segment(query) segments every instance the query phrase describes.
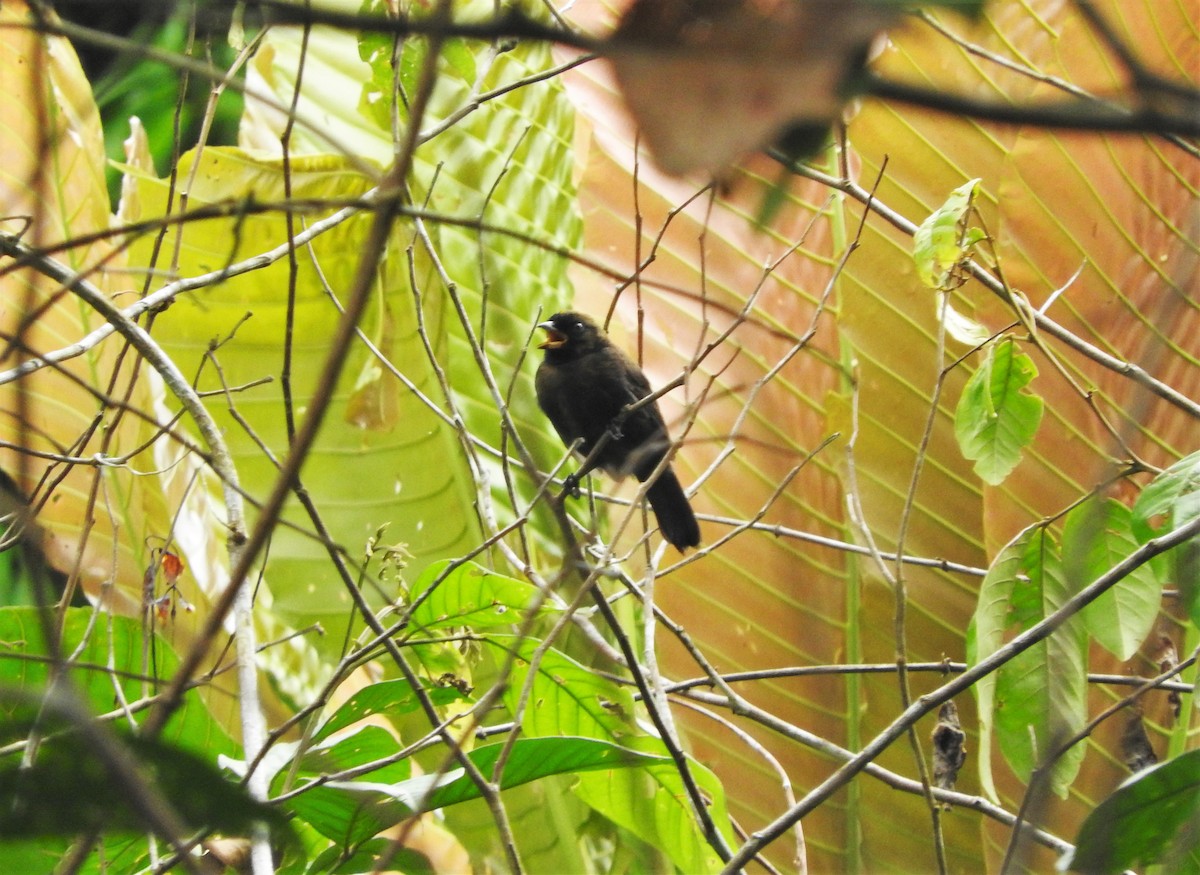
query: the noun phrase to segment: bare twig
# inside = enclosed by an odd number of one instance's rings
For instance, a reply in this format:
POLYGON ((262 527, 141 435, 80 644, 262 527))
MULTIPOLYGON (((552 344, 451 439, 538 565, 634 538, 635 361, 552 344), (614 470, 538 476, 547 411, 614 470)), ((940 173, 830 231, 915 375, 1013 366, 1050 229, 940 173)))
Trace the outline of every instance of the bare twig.
POLYGON ((1060 608, 1014 638, 962 674, 931 693, 917 699, 854 757, 808 794, 805 798, 747 841, 727 864, 725 872, 736 872, 764 847, 788 830, 792 823, 806 814, 851 780, 921 717, 935 709, 939 705, 971 687, 980 679, 1047 637, 1067 620, 1152 558, 1200 534, 1200 516, 1161 536, 1150 540, 1065 602, 1060 608))

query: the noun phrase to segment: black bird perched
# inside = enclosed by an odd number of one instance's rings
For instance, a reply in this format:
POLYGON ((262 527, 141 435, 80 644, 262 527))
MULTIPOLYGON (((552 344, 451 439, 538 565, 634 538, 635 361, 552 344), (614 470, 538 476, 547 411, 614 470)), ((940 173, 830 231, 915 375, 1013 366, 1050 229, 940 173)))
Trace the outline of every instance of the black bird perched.
MULTIPOLYGON (((665 423, 656 403, 650 403, 632 412, 617 426, 616 420, 623 409, 652 393, 648 380, 635 363, 607 338, 598 325, 585 315, 563 311, 537 326, 547 332, 547 338, 538 346, 546 352, 535 379, 537 402, 567 446, 581 439, 579 453, 589 456, 607 431, 610 435, 594 460, 595 465, 616 478, 632 472, 639 482, 647 481, 671 445, 665 423)), ((681 552, 700 543, 699 526, 682 487, 673 470, 667 466, 646 493, 664 538, 681 552)))

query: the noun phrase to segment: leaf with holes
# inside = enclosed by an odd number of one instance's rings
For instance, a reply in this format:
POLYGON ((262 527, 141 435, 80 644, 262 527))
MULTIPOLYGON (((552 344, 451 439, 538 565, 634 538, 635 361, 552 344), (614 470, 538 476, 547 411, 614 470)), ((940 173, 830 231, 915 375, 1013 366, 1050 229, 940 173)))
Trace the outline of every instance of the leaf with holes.
POLYGON ((936 289, 944 288, 952 271, 967 255, 971 246, 983 238, 978 229, 963 230, 962 224, 970 209, 981 180, 973 179, 955 189, 943 205, 936 210, 917 228, 913 238, 913 255, 919 276, 926 285, 936 289))

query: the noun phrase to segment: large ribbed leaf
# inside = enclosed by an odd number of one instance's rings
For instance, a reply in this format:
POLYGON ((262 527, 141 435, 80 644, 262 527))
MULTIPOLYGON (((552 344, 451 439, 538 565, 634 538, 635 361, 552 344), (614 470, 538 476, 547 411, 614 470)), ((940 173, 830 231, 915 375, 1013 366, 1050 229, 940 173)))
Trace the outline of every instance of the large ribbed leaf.
MULTIPOLYGON (((354 560, 363 555, 367 540, 383 525, 387 540, 404 544, 419 567, 436 557, 457 553, 477 540, 470 485, 454 433, 386 367, 395 368, 428 397, 437 397, 435 374, 417 330, 402 237, 398 234, 376 274, 378 289, 361 331, 388 364, 383 364, 363 341, 354 346, 319 440, 301 476, 333 538, 354 560)), ((295 283, 296 309, 292 337, 292 403, 298 421, 319 374, 339 310, 332 299, 349 286, 371 217, 367 212, 351 217, 298 252, 294 278, 285 259, 181 298, 156 321, 155 334, 186 373, 200 373, 198 388, 216 393, 210 406, 223 425, 244 487, 252 498, 263 498, 276 480, 276 460, 285 457, 288 443, 282 382, 288 282, 295 283), (212 341, 235 335, 212 354, 221 371, 205 360, 212 341), (239 388, 225 399, 221 387, 239 388)), ((352 603, 339 578, 318 563, 326 550, 313 535, 314 523, 294 502, 284 514, 295 527, 279 527, 272 540, 268 578, 277 615, 299 628, 317 621, 333 633, 323 641, 340 650, 352 603)), ((159 251, 159 271, 179 248, 174 271, 191 277, 277 247, 287 239, 286 218, 280 213, 195 222, 168 233, 159 251)), ((239 150, 210 148, 182 159, 177 173, 184 180, 196 169, 188 200, 191 207, 231 200, 282 201, 286 187, 281 160, 255 158, 239 150)), ((371 181, 347 161, 330 156, 294 157, 289 167, 291 195, 317 202, 353 199, 367 190, 371 181)), ((142 218, 165 215, 169 195, 168 183, 142 177, 137 183, 142 218)), ((131 255, 150 265, 154 241, 143 238, 131 255)), ((397 594, 370 590, 367 595, 377 604, 397 594)), ((438 308, 430 301, 424 317, 436 325, 438 308)))
MULTIPOLYGON (((539 306, 561 297, 565 283, 562 257, 501 234, 444 227, 432 220, 423 226, 437 259, 436 269, 411 222, 402 223, 379 275, 380 291, 363 330, 388 361, 441 410, 448 406, 416 327, 418 301, 425 330, 471 433, 491 447, 501 447, 499 407, 483 381, 437 269, 446 270, 488 352, 499 392, 509 394, 519 355, 539 306), (409 288, 407 247, 417 257, 416 288, 409 288)), ((390 524, 384 538, 407 546, 415 572, 436 558, 461 554, 478 539, 473 483, 453 430, 358 344, 304 480, 335 539, 355 558, 379 525, 390 524)), ((410 184, 413 202, 470 220, 493 223, 569 247, 574 238, 570 172, 570 109, 553 95, 560 86, 547 83, 518 89, 492 99, 420 148, 410 184)), ((386 164, 393 152, 390 101, 390 44, 318 28, 305 42, 300 29, 273 29, 253 61, 250 82, 290 104, 303 46, 303 76, 290 164, 292 197, 343 201, 367 190, 373 166, 362 157, 386 164), (362 95, 362 104, 348 105, 346 94, 362 95), (352 160, 327 154, 345 147, 352 160)), ((248 310, 255 313, 217 354, 229 386, 272 376, 276 381, 233 396, 259 439, 281 456, 286 445, 279 386, 288 268, 283 262, 199 293, 164 316, 156 332, 187 367, 196 367, 210 339, 227 336, 248 310)), ((317 239, 298 259, 294 391, 298 408, 311 389, 336 312, 321 286, 326 281, 336 293, 348 285, 369 219, 365 213, 317 239)), ((279 530, 272 546, 269 580, 279 615, 298 627, 317 621, 333 632, 324 642, 339 648, 350 602, 333 574, 313 571, 323 548, 302 532, 312 526, 295 506, 286 514, 302 531, 279 530)), ((489 90, 518 81, 549 63, 545 47, 523 46, 500 54, 488 45, 454 43, 445 50, 439 82, 422 128, 433 128, 489 90)), ((277 246, 286 238, 284 218, 278 214, 189 226, 178 269, 186 276, 277 246)), ((189 194, 192 205, 232 198, 283 199, 283 162, 212 148, 200 154, 201 171, 189 194)), ((261 496, 273 477, 274 466, 240 424, 228 427, 248 489, 261 496)), ((284 119, 262 102, 250 98, 241 134, 244 145, 277 154, 284 119)), ((527 422, 533 403, 527 375, 510 398, 514 419, 527 422)), ((497 497, 508 494, 495 457, 477 449, 497 497)), ((161 192, 142 206, 143 217, 163 210, 164 189, 142 186, 144 199, 161 192)), ((403 46, 402 70, 419 69, 423 42, 403 46)), ((502 522, 512 518, 503 506, 487 510, 502 522)), ((537 484, 518 474, 524 495, 537 484)), ((216 374, 209 368, 204 386, 215 387, 216 374)), ((185 159, 179 178, 186 179, 192 163, 185 159)))
MULTIPOLYGON (((117 597, 139 603, 138 583, 150 557, 143 539, 153 533, 165 538, 169 521, 160 504, 148 522, 142 483, 118 466, 102 468, 18 455, 13 446, 82 459, 100 452, 116 457, 138 445, 144 424, 130 416, 121 416, 86 390, 90 384, 103 391, 114 374, 120 344, 107 343, 59 366, 6 382, 0 389, 0 435, 6 443, 0 451, 0 466, 31 499, 48 534, 47 554, 58 567, 68 571, 78 565, 84 582, 91 590, 107 579, 129 585, 117 597), (107 425, 97 431, 95 417, 100 416, 107 425), (119 528, 137 535, 119 537, 119 528), (21 422, 21 394, 26 405, 21 422), (118 421, 121 427, 105 434, 118 421)), ((107 228, 108 216, 100 122, 88 83, 66 40, 42 37, 20 25, 30 23, 22 4, 7 4, 0 12, 0 64, 6 97, 0 110, 0 153, 3 157, 2 195, 5 233, 18 235, 25 243, 46 247, 107 228)), ((75 342, 104 321, 56 283, 30 270, 7 272, 0 279, 3 306, 0 318, 6 343, 2 367, 6 370, 75 342), (37 315, 15 347, 8 344, 26 316, 37 315)), ((107 243, 68 247, 55 257, 72 269, 89 272, 92 282, 108 292, 126 287, 119 256, 108 264, 112 271, 95 271, 115 254, 107 243)), ((129 403, 144 410, 147 397, 143 387, 136 389, 129 403)), ((134 466, 153 470, 148 452, 137 459, 134 466)), ((131 374, 127 367, 117 383, 123 393, 131 374)))
MULTIPOLYGON (((424 228, 461 303, 469 330, 482 349, 496 391, 505 403, 522 440, 529 441, 544 466, 562 454, 560 443, 548 435, 533 397, 530 363, 518 370, 539 312, 548 316, 571 297, 563 252, 575 248, 580 237, 571 157, 574 114, 558 80, 534 81, 553 62, 548 46, 531 42, 504 47, 451 40, 444 48, 438 78, 421 130, 431 133, 417 151, 410 183, 412 202, 458 219, 453 225, 430 220, 424 228)), ((353 34, 316 29, 308 40, 298 117, 326 121, 315 131, 299 123, 292 150, 320 154, 340 145, 385 165, 391 158, 393 115, 403 123, 408 111, 393 89, 409 97, 427 49, 424 40, 409 40, 394 48, 390 39, 367 35, 360 44, 353 34), (392 77, 393 51, 398 55, 399 83, 392 77), (355 110, 345 98, 361 95, 355 110)), ((511 436, 504 436, 496 396, 484 380, 464 322, 446 298, 447 289, 432 279, 420 288, 426 306, 445 315, 431 320, 455 398, 470 433, 494 450, 479 453, 496 503, 492 509, 501 525, 513 518, 507 478, 526 501, 538 485, 521 472, 507 472, 492 453, 504 443, 512 456, 511 436)), ((278 100, 290 103, 302 41, 299 29, 274 29, 254 60, 251 79, 271 86, 278 100)), ((250 100, 241 138, 246 145, 277 150, 283 119, 250 100)), ((456 16, 467 20, 492 15, 493 5, 482 0, 454 4, 456 16)), ((364 3, 364 12, 379 13, 386 4, 364 3)), ((544 524, 550 520, 541 507, 535 513, 544 524)), ((541 7, 530 2, 528 11, 541 15, 541 7)))
MULTIPOLYGON (((994 240, 972 250, 988 264, 994 247, 1007 280, 1038 306, 1087 265, 1047 311, 1089 341, 1145 366, 1193 399, 1199 388, 1196 310, 1171 288, 1186 285, 1190 211, 1200 186, 1200 163, 1184 149, 1150 138, 1073 135, 988 125, 895 104, 867 101, 849 125, 846 166, 853 181, 870 191, 887 160, 874 197, 903 218, 904 228, 872 216, 836 288, 836 314, 828 309, 804 352, 759 384, 789 344, 759 326, 806 331, 818 295, 855 230, 863 206, 835 195, 829 218, 805 235, 808 218, 829 194, 818 186, 793 181, 788 208, 759 236, 749 226, 778 170, 754 160, 733 173, 715 209, 702 200, 675 214, 696 189, 658 174, 647 157, 638 162, 608 81, 590 69, 573 81, 572 96, 595 129, 583 184, 588 253, 613 269, 631 273, 638 258, 656 257, 616 306, 615 332, 629 350, 642 350, 655 385, 672 378, 703 341, 706 318, 722 326, 722 307, 740 308, 758 284, 759 270, 800 240, 802 246, 775 270, 745 325, 691 377, 692 392, 718 374, 678 465, 689 473, 705 469, 747 398, 754 398, 731 455, 699 490, 697 507, 739 521, 754 516, 789 466, 832 431, 855 437, 853 480, 842 445, 832 449, 787 489, 763 522, 840 535, 846 491, 853 490, 877 545, 894 547, 912 487, 916 452, 929 425, 929 439, 906 530, 905 552, 983 566, 1030 521, 1062 512, 1110 475, 1109 461, 1124 458, 1088 404, 1087 389, 1100 387, 1099 406, 1137 453, 1160 465, 1192 448, 1195 424, 1188 415, 1052 340, 1048 344, 1084 388, 1074 391, 1036 345, 1026 348, 1041 375, 1035 388, 1046 400, 1044 422, 1012 474, 997 488, 980 481, 954 441, 953 413, 974 360, 948 370, 933 413, 929 401, 942 373, 964 350, 957 346, 938 359, 938 299, 918 281, 909 233, 967 181, 979 178, 976 218, 994 240), (841 482, 811 476, 823 462, 841 471, 841 482)), ((749 533, 660 583, 657 597, 721 671, 895 659, 894 595, 842 554, 773 535, 749 533)), ((894 31, 875 64, 883 75, 1005 103, 1050 97, 1047 74, 1108 94, 1123 87, 1117 68, 1069 4, 997 2, 977 25, 949 15, 937 22, 968 45, 915 20, 894 31), (979 48, 1035 70, 1035 77, 984 59, 979 48)), ((816 869, 923 870, 935 866, 926 805, 861 776, 849 790, 804 818, 810 865, 816 869)), ((895 679, 882 675, 848 680, 759 681, 738 686, 756 705, 855 750, 899 713, 895 679)), ((961 659, 980 578, 908 566, 907 659, 961 659)), ((1154 69, 1194 79, 1198 52, 1195 28, 1179 3, 1097 3, 1154 69)), ((707 721, 694 726, 693 746, 727 778, 731 809, 751 831, 780 812, 779 778, 767 762, 707 721)), ((978 823, 958 814, 942 819, 950 868, 978 869, 992 848, 979 849, 978 823)), ((1011 307, 970 282, 950 295, 953 308, 997 331, 1017 321, 1011 307)), ((832 769, 794 744, 774 737, 770 746, 795 784, 812 786, 832 769)), ((1113 757, 1087 756, 1074 786, 1085 806, 1105 793, 1114 780, 1113 757)), ((614 301, 606 278, 577 277, 581 308, 604 314, 614 301)), ((1024 788, 1004 770, 996 770, 999 796, 1014 809, 1024 788)), ((912 753, 895 744, 877 762, 913 775, 912 753)), ((670 647, 664 655, 674 675, 698 674, 692 659, 670 647)), ((1047 811, 1051 827, 1078 819, 1077 803, 1068 800, 1047 811)), ((975 726, 973 703, 958 699, 966 728, 975 726)), ((961 790, 979 787, 970 766, 958 776, 961 790)), ((776 864, 788 867, 791 857, 782 839, 774 849, 776 864)), ((709 544, 729 529, 705 523, 709 544)), ((914 695, 938 684, 914 675, 914 695)), ((1114 732, 1105 726, 1097 737, 1115 748, 1114 732)), ((920 741, 933 722, 917 725, 920 741)))
MULTIPOLYGON (((160 548, 177 549, 182 530, 172 523, 191 472, 169 464, 179 447, 171 440, 150 441, 161 434, 152 399, 156 376, 141 373, 139 359, 115 336, 42 370, 13 377, 15 367, 71 347, 104 324, 102 317, 59 284, 27 268, 10 272, 8 260, 0 280, 0 321, 5 338, 14 337, 25 316, 37 317, 21 330, 20 347, 7 346, 0 370, 6 371, 0 391, 0 469, 14 478, 34 510, 48 560, 65 575, 76 574, 83 589, 121 612, 140 610, 145 581, 153 581, 157 598, 165 595, 158 565, 160 548), (43 455, 23 454, 18 446, 43 455)), ((89 238, 108 229, 109 213, 100 122, 88 83, 68 42, 36 33, 23 3, 10 3, 0 9, 0 77, 7 95, 0 109, 0 154, 3 158, 2 193, 5 232, 18 234, 23 243, 49 249, 58 262, 77 272, 118 305, 130 304, 144 276, 125 271, 125 255, 108 242, 89 238)), ((163 608, 160 629, 178 649, 186 649, 205 614, 207 567, 202 563, 179 575, 163 608)), ((210 703, 225 722, 237 702, 223 695, 210 703)), ((223 538, 215 553, 224 557, 223 538)))

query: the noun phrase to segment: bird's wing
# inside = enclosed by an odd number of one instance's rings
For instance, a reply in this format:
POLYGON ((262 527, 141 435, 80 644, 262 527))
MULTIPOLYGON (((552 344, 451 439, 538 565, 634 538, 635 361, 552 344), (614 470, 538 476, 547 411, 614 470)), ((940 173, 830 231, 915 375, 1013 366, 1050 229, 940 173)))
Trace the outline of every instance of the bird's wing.
POLYGON ((542 367, 538 372, 536 378, 538 403, 564 444, 569 446, 582 434, 567 405, 563 403, 564 398, 570 398, 559 391, 558 384, 562 379, 562 374, 555 368, 542 367))
POLYGON ((625 367, 625 385, 630 397, 624 404, 631 404, 650 394, 652 390, 648 380, 644 373, 630 360, 623 356, 625 367))
MULTIPOLYGON (((652 389, 648 379, 632 360, 620 352, 624 367, 623 387, 625 396, 620 403, 621 408, 634 403, 651 394, 652 389)), ((639 426, 639 430, 645 430, 646 434, 640 435, 641 439, 660 436, 656 432, 665 431, 665 424, 656 401, 639 409, 632 418, 639 421, 633 424, 639 426)))

